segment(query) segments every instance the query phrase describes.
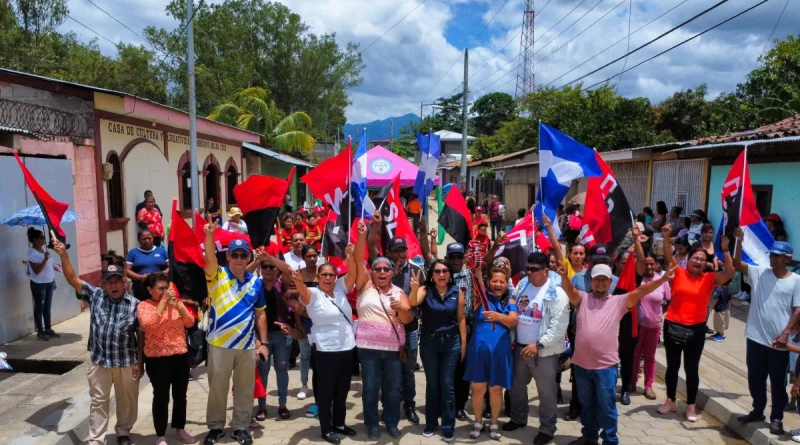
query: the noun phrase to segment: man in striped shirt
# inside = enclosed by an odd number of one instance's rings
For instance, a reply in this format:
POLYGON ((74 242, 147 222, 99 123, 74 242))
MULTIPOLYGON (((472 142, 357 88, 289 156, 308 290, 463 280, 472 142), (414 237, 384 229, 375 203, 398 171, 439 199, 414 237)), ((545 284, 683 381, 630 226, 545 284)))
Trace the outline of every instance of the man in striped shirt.
POLYGON ((268 356, 267 341, 266 301, 261 279, 245 270, 251 259, 251 250, 246 240, 238 239, 231 241, 227 254, 228 266, 220 268, 216 260, 216 249, 214 241, 215 224, 209 221, 205 228, 206 238, 204 243, 206 262, 205 271, 209 297, 208 358, 209 396, 207 406, 207 424, 210 430, 204 440, 204 445, 213 445, 224 436, 228 394, 232 375, 234 387, 232 425, 234 439, 242 445, 250 445, 254 441, 247 430, 250 422, 255 377, 256 355, 266 362, 268 356), (254 329, 257 325, 258 341, 254 329))

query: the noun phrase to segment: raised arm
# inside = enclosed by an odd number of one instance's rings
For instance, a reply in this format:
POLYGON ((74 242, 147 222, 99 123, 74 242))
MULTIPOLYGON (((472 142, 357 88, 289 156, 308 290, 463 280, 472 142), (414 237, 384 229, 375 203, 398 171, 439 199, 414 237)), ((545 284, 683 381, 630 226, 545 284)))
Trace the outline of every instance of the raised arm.
POLYGON ((299 271, 293 271, 291 274, 293 280, 300 297, 300 301, 305 305, 309 305, 311 302, 311 292, 307 286, 304 283, 301 276, 299 271))
POLYGON ((263 247, 259 247, 253 251, 253 259, 246 267, 246 271, 252 274, 256 272, 260 266, 262 262, 263 258, 263 251, 264 253, 263 247))
POLYGON ((359 292, 370 279, 364 260, 366 246, 367 228, 363 220, 358 223, 358 238, 351 259, 352 263, 348 263, 348 271, 345 279, 345 283, 350 290, 355 285, 359 292))
POLYGON ((735 234, 736 241, 735 246, 735 250, 734 255, 732 259, 732 263, 736 270, 737 270, 744 276, 748 276, 748 265, 742 261, 741 257, 742 253, 742 246, 744 238, 744 233, 740 226, 739 228, 736 229, 735 234))
POLYGON ((412 269, 410 272, 410 278, 409 282, 410 286, 409 303, 411 306, 415 307, 421 304, 424 300, 426 296, 427 291, 425 287, 420 288, 420 271, 416 271, 412 269))
POLYGON ((566 293, 571 304, 576 308, 581 302, 581 297, 579 292, 572 284, 571 280, 568 276, 566 268, 559 264, 558 274, 559 273, 562 279, 562 288, 566 293))
POLYGON ((281 274, 281 283, 287 286, 291 283, 292 279, 292 273, 293 271, 290 266, 279 258, 263 250, 261 254, 263 261, 276 267, 281 274))
POLYGON ((720 240, 720 247, 724 257, 724 270, 720 272, 715 272, 715 283, 719 286, 729 281, 734 275, 735 271, 730 251, 730 239, 726 236, 722 236, 720 240))
POLYGON ((432 253, 431 249, 431 245, 435 246, 435 243, 432 238, 429 243, 427 228, 427 218, 421 216, 419 228, 418 238, 420 242, 420 247, 425 264, 432 262, 436 259, 436 255, 432 253))
POLYGON ((549 218, 544 212, 541 221, 547 231, 549 240, 553 248, 553 252, 556 259, 556 263, 559 267, 563 264, 564 260, 564 256, 559 242, 556 236, 549 218))
POLYGON ((670 224, 665 224, 661 229, 663 240, 663 250, 664 258, 666 262, 668 268, 670 268, 677 263, 673 255, 672 250, 672 246, 671 231, 672 229, 670 224))
POLYGON ((217 273, 218 267, 218 263, 216 257, 216 246, 214 240, 214 234, 217 226, 213 222, 211 217, 209 216, 207 220, 207 223, 204 227, 205 236, 204 247, 206 264, 204 269, 207 277, 212 277, 217 273))
POLYGON ((626 306, 629 309, 633 308, 643 297, 654 291, 663 284, 667 282, 675 276, 675 272, 679 266, 674 265, 657 280, 652 281, 637 288, 627 294, 626 306))
POLYGON ((379 256, 378 249, 378 234, 380 233, 382 226, 382 218, 380 212, 376 212, 370 222, 370 229, 367 238, 368 253, 369 255, 368 260, 370 263, 379 256))
POLYGON ((645 255, 644 250, 641 243, 640 237, 640 233, 636 224, 634 224, 632 228, 632 232, 634 237, 634 250, 636 261, 636 272, 639 276, 643 276, 645 272, 646 265, 645 264, 645 255))
POLYGON ((69 259, 65 245, 61 241, 57 239, 53 231, 51 229, 51 238, 53 245, 53 249, 60 257, 62 262, 63 274, 68 284, 74 288, 77 293, 81 293, 83 286, 83 281, 79 279, 69 259))

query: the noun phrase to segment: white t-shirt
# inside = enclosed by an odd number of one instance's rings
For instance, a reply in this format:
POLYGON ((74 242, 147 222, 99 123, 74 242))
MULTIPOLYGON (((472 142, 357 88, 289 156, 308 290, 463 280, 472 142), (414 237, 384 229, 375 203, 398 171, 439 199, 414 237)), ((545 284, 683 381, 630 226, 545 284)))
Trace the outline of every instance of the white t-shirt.
POLYGON ((347 291, 343 277, 336 280, 333 291, 333 300, 318 288, 309 288, 311 295, 311 302, 306 306, 308 317, 312 320, 311 335, 318 350, 328 352, 346 351, 355 348, 356 344, 352 323, 352 309, 346 297, 347 291))
POLYGON ((542 310, 544 299, 546 292, 549 287, 549 280, 541 287, 537 287, 529 282, 522 291, 516 298, 519 317, 516 329, 516 341, 521 344, 529 345, 537 342, 540 336, 542 319, 542 310))
POLYGON ((53 259, 51 256, 39 274, 35 274, 30 263, 40 263, 44 261, 45 255, 34 248, 30 248, 27 254, 26 259, 28 263, 28 268, 30 279, 33 283, 46 284, 54 282, 55 278, 55 273, 53 265, 53 259))
POLYGON ((786 327, 790 319, 794 307, 800 307, 800 275, 792 273, 786 278, 778 279, 769 267, 760 267, 748 265, 748 275, 751 285, 751 305, 748 315, 745 333, 747 338, 762 345, 771 347, 772 342, 786 327))
POLYGON ((295 254, 293 250, 291 250, 284 255, 284 260, 290 267, 293 271, 297 271, 301 269, 306 267, 305 261, 299 256, 295 254))
POLYGON ((247 226, 245 222, 240 219, 237 226, 232 226, 228 220, 223 223, 222 229, 225 230, 242 234, 247 234, 248 232, 247 226))

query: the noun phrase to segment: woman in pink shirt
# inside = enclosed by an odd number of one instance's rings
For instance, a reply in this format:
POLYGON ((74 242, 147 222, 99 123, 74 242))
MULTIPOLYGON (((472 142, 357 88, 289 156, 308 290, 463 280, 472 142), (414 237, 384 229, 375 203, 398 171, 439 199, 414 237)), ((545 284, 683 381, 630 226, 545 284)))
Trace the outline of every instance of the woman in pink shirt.
POLYGON ((195 438, 185 431, 189 370, 185 329, 193 326, 195 321, 194 317, 177 297, 165 273, 150 273, 142 284, 151 297, 137 305, 138 322, 144 334, 144 343, 143 354, 139 354, 139 376, 144 365, 153 387, 153 396, 152 415, 157 436, 156 445, 167 445, 166 434, 170 393, 171 386, 173 396, 172 427, 176 429, 176 437, 185 444, 192 444, 196 442, 195 438))
MULTIPOLYGON (((656 400, 656 395, 652 388, 655 371, 655 354, 658 344, 659 336, 662 326, 662 305, 670 300, 670 287, 666 282, 655 290, 646 295, 641 301, 639 307, 639 337, 633 358, 632 384, 631 393, 635 392, 641 360, 644 359, 644 379, 645 397, 650 400, 656 400)), ((661 274, 656 273, 657 258, 653 253, 647 253, 645 257, 645 270, 641 284, 645 284, 660 278, 661 274)))

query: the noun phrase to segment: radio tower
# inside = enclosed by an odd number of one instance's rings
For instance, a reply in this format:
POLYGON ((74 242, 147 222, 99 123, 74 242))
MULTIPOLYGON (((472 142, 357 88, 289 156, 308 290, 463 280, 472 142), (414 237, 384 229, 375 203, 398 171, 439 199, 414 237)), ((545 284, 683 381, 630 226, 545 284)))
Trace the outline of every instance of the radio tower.
POLYGON ((534 0, 524 0, 525 6, 523 13, 519 59, 519 63, 516 88, 515 94, 515 98, 518 98, 534 91, 535 87, 534 60, 533 56, 534 52, 534 0))

